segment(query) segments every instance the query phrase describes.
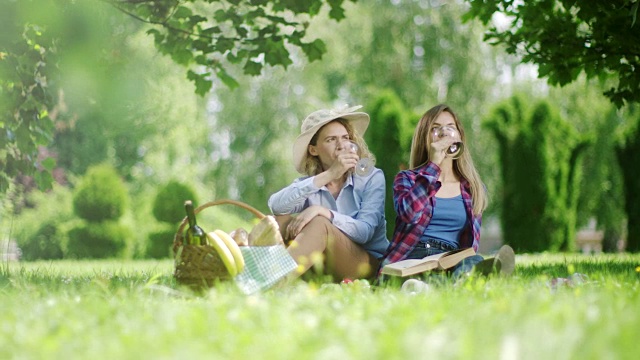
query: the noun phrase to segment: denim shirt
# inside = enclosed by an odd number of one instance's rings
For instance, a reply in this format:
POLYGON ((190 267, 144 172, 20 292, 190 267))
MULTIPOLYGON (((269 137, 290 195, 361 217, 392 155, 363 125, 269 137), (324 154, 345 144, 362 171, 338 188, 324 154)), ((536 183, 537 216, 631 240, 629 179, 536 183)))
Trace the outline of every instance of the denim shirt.
POLYGON ((386 221, 384 215, 385 189, 385 181, 383 172, 377 168, 368 176, 364 177, 352 175, 348 177, 337 198, 334 198, 326 186, 318 187, 313 184, 314 177, 303 177, 296 179, 293 183, 269 197, 268 206, 274 215, 296 214, 313 205, 318 205, 329 209, 333 215, 332 223, 353 241, 359 244, 375 258, 381 258, 390 243, 386 237, 386 221))

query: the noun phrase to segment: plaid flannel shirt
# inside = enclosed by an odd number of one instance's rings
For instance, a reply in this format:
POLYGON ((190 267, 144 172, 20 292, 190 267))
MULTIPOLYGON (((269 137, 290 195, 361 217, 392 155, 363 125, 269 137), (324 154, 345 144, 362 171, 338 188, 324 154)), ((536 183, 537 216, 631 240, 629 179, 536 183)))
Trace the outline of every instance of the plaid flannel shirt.
MULTIPOLYGON (((441 170, 436 164, 429 162, 424 165, 415 169, 401 171, 396 175, 393 188, 394 196, 394 205, 397 215, 393 238, 387 250, 381 266, 403 260, 415 248, 431 220, 436 202, 435 195, 442 184, 437 180, 441 170)), ((469 183, 462 178, 461 183, 461 192, 468 219, 466 224, 460 235, 460 247, 472 247, 477 252, 480 238, 481 215, 473 215, 472 202, 469 183)))

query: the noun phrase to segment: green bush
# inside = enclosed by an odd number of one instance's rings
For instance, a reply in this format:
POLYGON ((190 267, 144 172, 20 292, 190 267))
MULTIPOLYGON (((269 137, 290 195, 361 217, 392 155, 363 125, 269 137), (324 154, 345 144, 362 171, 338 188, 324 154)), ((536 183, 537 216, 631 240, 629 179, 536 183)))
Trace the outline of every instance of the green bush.
POLYGON ((62 241, 62 236, 55 223, 48 222, 44 224, 37 230, 35 234, 19 245, 22 251, 22 259, 27 260, 44 260, 59 259, 63 258, 62 241))
POLYGON ((171 230, 167 229, 167 230, 156 231, 149 234, 149 239, 146 250, 146 258, 153 258, 157 259, 171 257, 171 248, 173 243, 173 239, 175 235, 175 230, 171 230))
POLYGON ((74 212, 80 217, 91 222, 98 222, 106 220, 116 220, 120 218, 124 212, 128 195, 124 184, 117 172, 111 165, 98 165, 90 168, 82 179, 74 194, 73 201, 74 212))
POLYGON ((640 212, 640 182, 638 179, 640 175, 640 169, 638 165, 640 161, 640 110, 636 107, 626 116, 630 118, 630 123, 627 127, 621 134, 616 145, 615 149, 618 162, 622 170, 624 189, 625 205, 625 209, 627 216, 627 239, 626 250, 632 252, 640 252, 640 221, 637 221, 637 217, 640 212))
POLYGON ((53 190, 46 192, 35 191, 28 194, 28 201, 33 207, 25 208, 18 214, 0 214, 0 228, 8 229, 24 253, 23 259, 27 260, 44 259, 56 259, 61 257, 59 250, 64 254, 67 230, 77 219, 72 210, 72 193, 70 189, 54 183, 53 190))
POLYGON ((79 258, 109 258, 121 256, 126 244, 126 239, 132 235, 129 229, 113 221, 103 221, 105 222, 95 223, 89 222, 76 227, 70 230, 68 234, 68 243, 67 247, 68 257, 79 258))
POLYGON ((580 134, 545 101, 541 101, 531 108, 525 105, 529 103, 516 95, 494 109, 493 113, 482 124, 490 130, 498 142, 502 182, 502 227, 504 240, 518 252, 559 251, 572 251, 574 247, 578 195, 581 175, 580 159, 590 141, 588 136, 580 134))
POLYGON ((390 239, 393 234, 396 215, 393 200, 393 181, 397 173, 408 166, 411 141, 413 134, 413 127, 410 122, 412 117, 420 118, 406 109, 400 98, 391 90, 385 90, 380 92, 371 105, 367 106, 371 118, 376 120, 370 123, 369 128, 365 136, 369 150, 376 156, 376 167, 380 168, 384 173, 386 185, 385 214, 387 225, 387 235, 390 239))
POLYGON ((153 214, 156 219, 161 222, 165 222, 171 224, 178 224, 185 216, 184 204, 185 200, 191 200, 197 205, 197 200, 194 190, 190 187, 176 181, 170 181, 158 191, 158 192, 153 205, 153 214))

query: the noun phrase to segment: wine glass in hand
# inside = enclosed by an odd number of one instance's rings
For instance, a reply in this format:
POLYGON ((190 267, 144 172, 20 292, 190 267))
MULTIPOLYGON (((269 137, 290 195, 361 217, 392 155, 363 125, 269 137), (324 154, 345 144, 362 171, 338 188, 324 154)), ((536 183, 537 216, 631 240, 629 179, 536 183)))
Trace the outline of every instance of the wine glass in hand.
MULTIPOLYGON (((357 163, 355 169, 355 173, 360 176, 366 176, 370 175, 373 170, 375 164, 372 158, 360 158, 357 163)), ((346 151, 353 153, 358 154, 359 147, 355 142, 351 141, 347 141, 346 143, 342 144, 346 151)))
POLYGON ((446 126, 442 126, 433 128, 432 133, 433 137, 433 141, 438 141, 443 138, 450 137, 454 141, 449 147, 446 151, 446 154, 456 159, 461 152, 463 147, 459 132, 453 127, 444 125, 446 126))

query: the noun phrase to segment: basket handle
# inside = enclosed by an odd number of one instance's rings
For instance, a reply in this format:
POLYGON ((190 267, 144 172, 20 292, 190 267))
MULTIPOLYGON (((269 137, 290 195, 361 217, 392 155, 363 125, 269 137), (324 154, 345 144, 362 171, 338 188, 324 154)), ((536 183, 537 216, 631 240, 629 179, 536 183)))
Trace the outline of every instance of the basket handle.
MULTIPOLYGON (((207 208, 219 205, 225 204, 229 204, 237 206, 242 208, 250 212, 255 215, 258 219, 262 219, 266 216, 258 210, 251 206, 245 203, 239 201, 228 199, 222 199, 220 200, 207 202, 197 207, 194 211, 195 215, 199 213, 203 210, 207 208)), ((183 233, 184 229, 188 222, 187 216, 185 217, 180 224, 174 238, 174 250, 183 243, 183 233)))

